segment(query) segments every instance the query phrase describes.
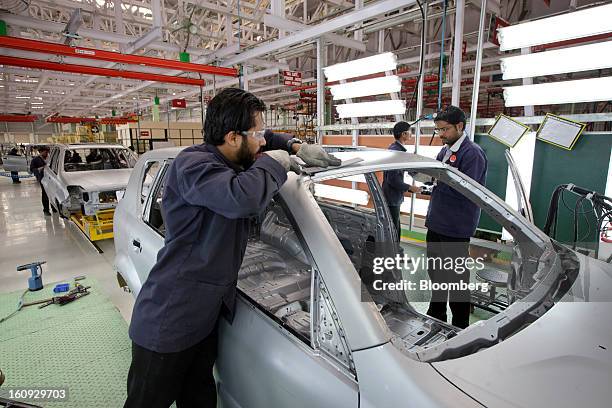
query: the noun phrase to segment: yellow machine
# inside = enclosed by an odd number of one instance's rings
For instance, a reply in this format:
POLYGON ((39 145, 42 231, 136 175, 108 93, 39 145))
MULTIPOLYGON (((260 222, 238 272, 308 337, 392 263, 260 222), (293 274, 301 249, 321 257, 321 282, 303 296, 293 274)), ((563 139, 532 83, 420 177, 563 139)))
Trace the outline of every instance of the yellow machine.
POLYGON ((96 241, 111 238, 113 238, 113 223, 114 209, 109 209, 107 210, 100 210, 95 215, 89 216, 85 216, 82 214, 72 214, 71 219, 88 238, 92 241, 96 241))

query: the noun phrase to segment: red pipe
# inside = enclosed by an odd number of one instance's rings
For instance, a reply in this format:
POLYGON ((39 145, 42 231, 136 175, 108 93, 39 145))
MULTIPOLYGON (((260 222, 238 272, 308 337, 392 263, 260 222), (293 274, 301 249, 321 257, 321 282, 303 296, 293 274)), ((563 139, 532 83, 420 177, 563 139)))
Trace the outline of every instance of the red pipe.
POLYGON ((32 115, 0 115, 0 122, 35 122, 36 120, 36 116, 32 115))
POLYGON ((8 48, 44 53, 90 59, 107 61, 119 63, 142 65, 159 68, 174 69, 193 72, 233 77, 237 77, 237 73, 236 69, 199 64, 168 60, 160 58, 141 56, 81 47, 71 47, 66 45, 14 37, 6 36, 0 36, 0 46, 8 48))
POLYGON ((79 65, 67 64, 21 58, 0 56, 0 65, 5 65, 32 68, 55 71, 66 72, 113 77, 117 77, 141 80, 199 86, 204 86, 205 80, 146 73, 132 71, 127 71, 104 68, 79 65))
POLYGON ((56 116, 52 116, 48 118, 47 117, 46 122, 51 123, 74 123, 91 122, 95 122, 98 120, 95 118, 78 117, 56 116))
POLYGON ((605 33, 577 39, 568 40, 536 46, 532 47, 532 52, 538 52, 546 50, 553 48, 562 47, 570 45, 580 44, 583 43, 593 41, 606 39, 612 37, 612 33, 605 33))
POLYGON ((114 118, 110 117, 112 118, 101 118, 100 121, 101 124, 112 124, 116 125, 121 124, 126 124, 129 122, 137 122, 137 120, 129 118, 114 118))

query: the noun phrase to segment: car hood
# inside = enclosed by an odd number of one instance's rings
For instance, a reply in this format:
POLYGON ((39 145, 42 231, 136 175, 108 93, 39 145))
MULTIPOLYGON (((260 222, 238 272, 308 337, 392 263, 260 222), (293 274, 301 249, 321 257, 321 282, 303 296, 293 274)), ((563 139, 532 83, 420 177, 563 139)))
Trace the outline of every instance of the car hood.
POLYGON ((132 169, 113 169, 111 170, 99 170, 79 172, 73 172, 63 173, 62 176, 66 186, 81 186, 84 191, 102 191, 121 190, 126 188, 132 169))
POLYGON ((600 261, 577 254, 580 264, 580 272, 570 291, 546 313, 529 326, 495 346, 461 358, 438 362, 431 364, 449 381, 486 406, 505 407, 531 407, 538 406, 545 407, 608 406, 612 396, 609 376, 612 371, 612 326, 609 322, 612 315, 612 267, 600 261))

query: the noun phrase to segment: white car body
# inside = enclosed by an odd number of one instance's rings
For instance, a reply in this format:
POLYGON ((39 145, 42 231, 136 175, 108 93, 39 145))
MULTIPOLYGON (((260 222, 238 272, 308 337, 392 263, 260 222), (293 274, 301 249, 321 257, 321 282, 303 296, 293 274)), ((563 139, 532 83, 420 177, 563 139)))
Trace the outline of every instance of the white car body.
MULTIPOLYGON (((99 210, 112 209, 116 207, 117 203, 122 197, 128 182, 135 160, 131 152, 122 145, 106 144, 73 144, 69 145, 52 145, 44 172, 42 183, 49 198, 50 204, 64 216, 68 217, 74 213, 80 212, 86 216, 93 215, 99 210), (126 168, 111 168, 96 170, 92 170, 92 163, 65 163, 67 152, 82 151, 90 151, 97 148, 100 152, 111 151, 121 152, 127 158, 126 168)), ((109 167, 106 163, 98 165, 109 167)))

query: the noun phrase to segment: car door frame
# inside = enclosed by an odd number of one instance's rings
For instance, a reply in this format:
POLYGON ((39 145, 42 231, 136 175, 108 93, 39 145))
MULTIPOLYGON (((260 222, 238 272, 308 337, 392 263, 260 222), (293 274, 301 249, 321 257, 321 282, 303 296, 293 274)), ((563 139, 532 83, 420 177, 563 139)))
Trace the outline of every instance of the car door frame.
POLYGON ((67 189, 63 186, 59 173, 59 167, 60 157, 63 159, 64 150, 60 146, 50 149, 52 150, 49 155, 49 163, 45 165, 43 177, 41 183, 43 186, 51 204, 55 209, 59 211, 58 204, 64 201, 68 196, 67 189))
POLYGON ((152 203, 156 196, 170 165, 172 162, 172 158, 149 159, 144 163, 137 191, 137 200, 141 200, 143 183, 142 180, 146 173, 148 164, 152 162, 160 162, 160 167, 151 184, 145 200, 141 205, 139 213, 135 217, 137 227, 131 228, 128 234, 128 245, 130 245, 129 256, 135 272, 142 285, 144 281, 138 271, 150 271, 151 268, 142 268, 138 265, 150 264, 152 259, 152 266, 157 258, 157 253, 163 245, 164 237, 158 230, 149 223, 148 218, 152 203), (140 251, 134 246, 134 241, 140 242, 140 251), (156 240, 160 239, 161 243, 156 240))
MULTIPOLYGON (((319 318, 312 312, 324 302, 321 289, 324 285, 307 243, 302 236, 289 208, 281 197, 276 198, 290 222, 310 262, 311 272, 310 303, 311 301, 310 326, 310 338, 306 339, 296 333, 293 329, 271 313, 237 287, 236 313, 231 324, 225 319, 220 320, 220 353, 217 362, 217 371, 229 376, 238 378, 245 373, 236 373, 232 368, 242 363, 248 357, 240 358, 244 344, 239 344, 240 334, 249 330, 260 330, 262 337, 268 337, 268 343, 275 343, 266 351, 275 358, 282 358, 286 355, 301 355, 311 369, 322 370, 312 378, 325 378, 329 381, 319 384, 320 394, 328 398, 335 398, 332 405, 326 404, 330 400, 325 400, 325 406, 352 407, 359 407, 359 385, 355 367, 350 356, 350 363, 342 364, 341 360, 324 348, 318 338, 320 330, 319 318), (226 352, 222 342, 233 342, 234 346, 231 351, 226 352), (342 394, 337 387, 335 395, 332 396, 335 386, 344 386, 342 394), (261 329, 262 325, 268 329, 261 329), (337 379, 338 383, 331 383, 337 379)), ((231 387, 245 386, 240 380, 226 378, 219 381, 219 395, 223 404, 234 408, 243 407, 260 406, 262 400, 253 400, 262 394, 279 398, 278 384, 271 384, 267 391, 249 381, 246 385, 252 388, 247 394, 252 395, 251 399, 241 405, 234 394, 240 394, 231 387)), ((348 355, 352 354, 344 336, 341 323, 336 312, 326 308, 328 317, 334 316, 335 324, 340 328, 335 330, 334 336, 341 338, 345 346, 344 350, 348 355)), ((281 406, 306 406, 303 401, 287 400, 281 406)), ((333 308, 333 300, 328 296, 325 306, 333 308)), ((276 373, 268 371, 268 377, 273 377, 276 373)), ((294 390, 285 393, 296 396, 294 390)), ((260 351, 269 345, 260 346, 260 351)), ((241 388, 240 395, 246 391, 241 388)), ((275 371, 281 371, 282 366, 275 371)), ((267 367, 260 367, 265 371, 267 367)), ((282 379, 282 374, 277 376, 282 379)))

